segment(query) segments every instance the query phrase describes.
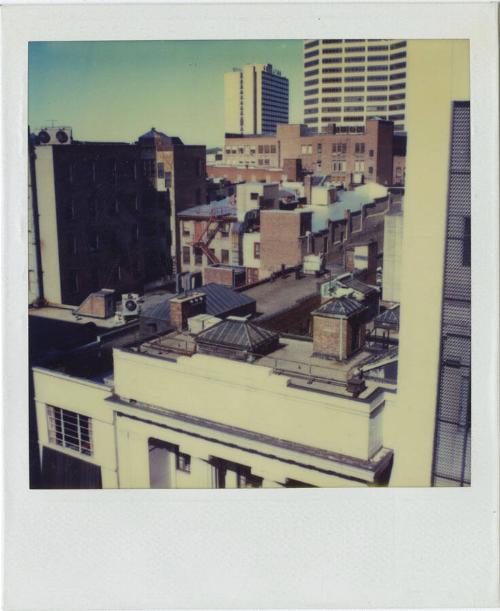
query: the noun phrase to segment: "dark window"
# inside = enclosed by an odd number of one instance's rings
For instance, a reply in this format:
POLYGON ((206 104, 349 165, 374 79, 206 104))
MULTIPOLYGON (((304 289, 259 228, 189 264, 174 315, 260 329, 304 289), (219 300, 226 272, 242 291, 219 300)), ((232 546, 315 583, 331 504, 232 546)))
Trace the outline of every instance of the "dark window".
POLYGON ((190 464, 191 466, 191 457, 187 454, 178 452, 176 456, 176 466, 177 470, 185 472, 190 473, 191 469, 190 464))
POLYGON ((259 198, 259 194, 254 192, 253 191, 250 195, 250 199, 253 200, 258 200, 259 198))
POLYGON ((226 249, 222 249, 221 252, 221 263, 228 263, 229 261, 229 251, 226 249))
POLYGON ((157 165, 157 174, 158 178, 164 178, 165 174, 164 168, 164 164, 163 162, 159 162, 157 165))
POLYGON ((470 217, 464 217, 464 227, 463 244, 462 265, 465 266, 470 267, 471 263, 471 226, 470 217))
POLYGON ((254 258, 256 259, 260 259, 260 242, 255 242, 254 245, 254 258))
POLYGON ((202 265, 203 259, 202 255, 202 251, 200 248, 196 247, 193 248, 194 256, 194 261, 195 265, 202 265))
POLYGON ((185 264, 190 264, 190 247, 188 246, 183 246, 182 249, 182 263, 185 264))

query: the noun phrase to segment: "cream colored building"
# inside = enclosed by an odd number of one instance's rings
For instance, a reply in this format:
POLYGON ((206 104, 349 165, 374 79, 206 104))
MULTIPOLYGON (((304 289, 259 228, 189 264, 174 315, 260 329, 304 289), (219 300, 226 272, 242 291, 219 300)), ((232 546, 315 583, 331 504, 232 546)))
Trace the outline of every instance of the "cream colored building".
POLYGON ((330 123, 334 123, 343 131, 361 131, 366 119, 378 117, 394 121, 394 132, 406 131, 406 92, 408 43, 404 40, 374 40, 310 39, 304 41, 304 119, 309 128, 322 133, 330 123))
POLYGON ((288 123, 289 95, 288 79, 282 75, 269 64, 249 64, 240 69, 236 68, 224 74, 224 125, 226 133, 241 134, 272 134, 276 132, 276 124, 281 123, 288 123))
MULTIPOLYGON (((470 186, 465 181, 460 189, 449 190, 451 158, 453 103, 469 100, 469 46, 466 40, 408 41, 407 93, 408 101, 406 120, 408 135, 401 277, 401 321, 399 355, 398 400, 398 432, 400 452, 396 452, 392 481, 398 485, 429 486, 433 480, 433 460, 436 449, 435 440, 442 326, 446 236, 447 232, 447 211, 452 202, 448 197, 470 199, 470 186)), ((448 386, 452 401, 459 402, 460 389, 453 386, 448 386)), ((461 145, 462 153, 467 156, 470 144, 465 133, 461 145)), ((450 440, 450 451, 455 443, 464 448, 463 436, 460 442, 450 440)))
MULTIPOLYGON (((181 331, 114 350, 113 377, 100 382, 45 368, 34 368, 35 395, 41 460, 46 475, 56 452, 60 471, 64 469, 83 472, 82 482, 92 482, 92 487, 117 488, 207 488, 384 485, 389 477, 393 453, 384 441, 384 412, 393 395, 394 385, 370 380, 357 397, 345 386, 354 362, 334 363, 312 356, 312 342, 284 339, 260 356, 227 358, 218 352, 221 343, 192 351, 196 337, 181 331)), ((252 341, 276 341, 271 332, 250 325, 247 330, 252 341)), ((249 326, 243 319, 221 321, 218 325, 249 326)))

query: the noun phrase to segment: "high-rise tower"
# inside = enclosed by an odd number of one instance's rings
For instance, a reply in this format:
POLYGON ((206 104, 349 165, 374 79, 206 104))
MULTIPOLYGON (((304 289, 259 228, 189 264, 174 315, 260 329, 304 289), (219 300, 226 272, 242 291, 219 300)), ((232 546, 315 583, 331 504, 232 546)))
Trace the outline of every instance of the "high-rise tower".
POLYGON ((326 39, 324 40, 304 40, 304 112, 305 122, 313 131, 322 132, 330 123, 335 123, 340 131, 362 131, 366 118, 380 117, 394 122, 394 132, 405 132, 405 100, 406 78, 407 44, 405 40, 360 40, 326 39))
POLYGON ((236 68, 224 74, 224 98, 225 132, 239 134, 275 134, 277 123, 288 123, 289 97, 289 90, 288 79, 282 75, 269 64, 246 65, 241 69, 236 68))

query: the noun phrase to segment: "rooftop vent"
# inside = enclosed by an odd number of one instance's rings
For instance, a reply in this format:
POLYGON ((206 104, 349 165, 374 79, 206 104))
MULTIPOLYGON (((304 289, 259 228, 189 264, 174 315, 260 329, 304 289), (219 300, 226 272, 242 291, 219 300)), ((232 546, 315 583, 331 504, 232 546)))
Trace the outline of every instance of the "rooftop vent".
POLYGON ((200 333, 196 338, 199 352, 218 355, 243 360, 251 355, 262 356, 268 354, 279 347, 279 334, 263 328, 242 318, 236 317, 229 318, 200 333))

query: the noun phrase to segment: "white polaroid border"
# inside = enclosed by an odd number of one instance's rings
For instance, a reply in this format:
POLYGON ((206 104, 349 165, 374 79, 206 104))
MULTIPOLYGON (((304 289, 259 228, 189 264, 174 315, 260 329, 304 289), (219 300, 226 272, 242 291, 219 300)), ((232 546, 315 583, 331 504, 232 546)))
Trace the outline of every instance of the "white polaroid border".
POLYGON ((291 4, 197 4, 188 4, 3 6, 3 200, 2 211, 3 365, 3 402, 5 474, 5 604, 8 609, 104 609, 446 607, 485 607, 498 605, 498 514, 498 417, 497 413, 498 267, 498 123, 497 6, 493 4, 291 4), (481 232, 473 236, 473 261, 483 261, 473 269, 473 486, 468 489, 348 489, 229 491, 30 491, 28 487, 27 290, 27 148, 27 43, 31 40, 193 39, 254 38, 325 38, 335 35, 341 38, 469 38, 471 46, 473 224, 481 232))

